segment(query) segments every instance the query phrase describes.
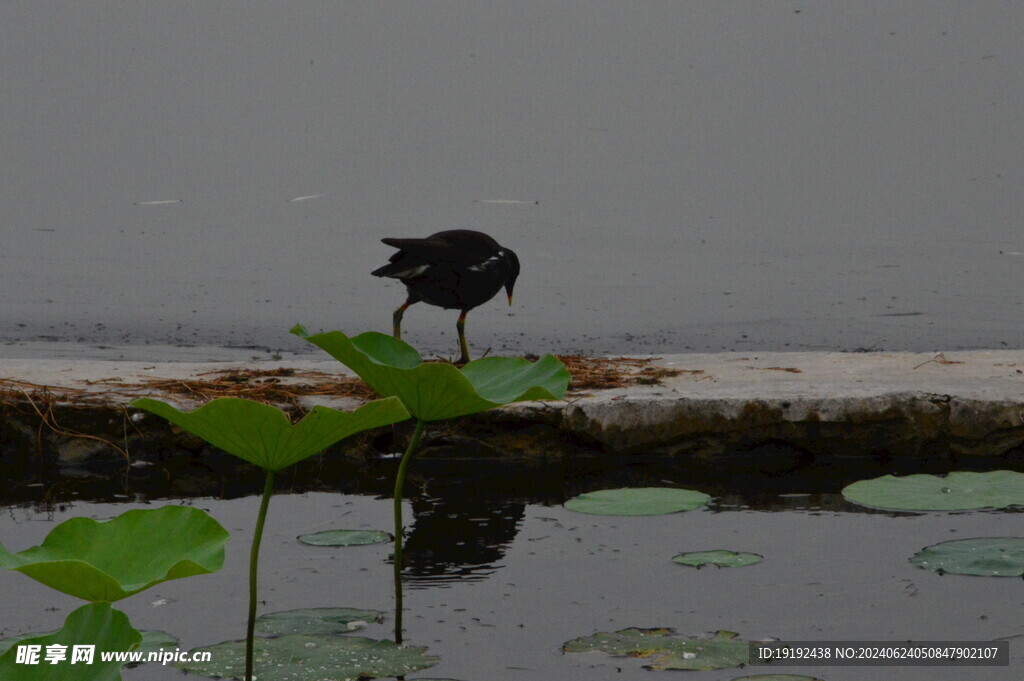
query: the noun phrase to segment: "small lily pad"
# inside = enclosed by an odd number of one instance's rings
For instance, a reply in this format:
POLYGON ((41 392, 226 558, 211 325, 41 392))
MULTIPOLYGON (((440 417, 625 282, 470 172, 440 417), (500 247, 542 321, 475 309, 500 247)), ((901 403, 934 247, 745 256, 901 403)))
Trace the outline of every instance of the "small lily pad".
POLYGON ((917 511, 946 511, 988 508, 1004 508, 1016 505, 1024 505, 1024 473, 1005 470, 984 473, 968 472, 953 472, 943 476, 919 474, 898 477, 889 475, 874 479, 855 482, 842 489, 843 497, 854 503, 883 509, 917 511))
POLYGON ((311 608, 269 613, 257 618, 255 628, 262 633, 276 635, 296 634, 317 635, 342 634, 364 628, 370 623, 382 621, 384 615, 380 611, 354 608, 311 608))
POLYGON ((52 634, 20 640, 0 657, 0 681, 120 681, 121 661, 102 661, 100 651, 133 651, 142 639, 141 634, 133 628, 125 614, 112 608, 108 602, 85 604, 68 615, 62 629, 52 634), (17 663, 18 646, 38 646, 39 661, 34 664, 17 663), (72 665, 70 661, 77 646, 95 646, 92 664, 86 664, 83 660, 72 665), (49 646, 63 646, 67 658, 55 664, 46 663, 45 657, 49 646))
MULTIPOLYGON (((433 666, 439 658, 427 655, 425 647, 399 646, 392 641, 346 636, 317 636, 291 634, 275 638, 256 638, 255 643, 255 664, 254 677, 262 681, 353 681, 400 676, 433 666)), ((214 678, 243 678, 245 669, 245 640, 225 642, 193 650, 193 656, 196 651, 210 651, 211 662, 176 663, 175 666, 189 673, 214 678)))
POLYGON ((1024 575, 1024 538, 1014 537, 991 537, 947 541, 924 548, 910 559, 913 564, 919 567, 943 573, 983 576, 1006 577, 1018 577, 1024 575))
POLYGON ((214 572, 220 569, 224 560, 224 545, 229 537, 228 532, 215 520, 200 509, 178 506, 168 506, 163 508, 130 510, 106 522, 83 517, 72 518, 54 527, 41 545, 13 554, 0 545, 0 567, 16 570, 56 590, 90 601, 116 601, 164 581, 214 572))
POLYGON ((563 645, 563 651, 569 653, 599 651, 618 656, 647 658, 651 662, 644 667, 657 670, 671 669, 704 671, 722 668, 738 667, 748 663, 749 642, 733 640, 738 636, 735 632, 719 631, 712 639, 682 638, 672 638, 673 629, 650 629, 628 628, 613 632, 598 632, 591 636, 570 640, 563 645))
POLYGON ((731 681, 822 681, 817 676, 805 676, 802 674, 756 674, 752 676, 740 676, 731 681))
POLYGON ((370 530, 328 530, 309 534, 301 535, 297 538, 302 543, 315 546, 348 546, 365 545, 388 542, 393 540, 393 535, 384 531, 370 530))
POLYGON ((166 632, 158 630, 139 631, 142 636, 142 640, 136 650, 144 652, 158 652, 162 649, 166 650, 177 647, 180 642, 178 639, 166 632))
POLYGON ((741 567, 755 564, 763 560, 763 556, 753 553, 740 553, 727 550, 712 550, 679 554, 673 557, 673 562, 683 565, 700 568, 706 565, 713 565, 719 567, 741 567))
POLYGON ((583 494, 568 500, 564 505, 567 509, 578 512, 601 515, 634 516, 667 514, 696 509, 707 504, 712 498, 708 495, 699 491, 684 489, 651 487, 649 488, 628 488, 596 491, 583 494))

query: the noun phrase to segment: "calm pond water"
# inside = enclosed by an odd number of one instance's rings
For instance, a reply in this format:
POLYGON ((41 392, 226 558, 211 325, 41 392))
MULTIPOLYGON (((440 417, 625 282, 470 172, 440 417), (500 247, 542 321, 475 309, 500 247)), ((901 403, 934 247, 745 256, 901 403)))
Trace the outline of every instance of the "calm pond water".
MULTIPOLYGON (((987 1, 791 3, 561 2, 130 3, 4 3, 0 9, 0 236, 0 340, 8 353, 104 353, 97 345, 131 345, 157 360, 170 344, 314 351, 286 332, 297 321, 313 329, 388 330, 401 287, 369 276, 391 253, 378 239, 474 226, 517 251, 524 267, 511 310, 498 299, 470 314, 467 331, 474 352, 649 353, 757 349, 920 350, 1024 346, 1023 217, 1024 3, 987 1)), ((941 577, 908 565, 917 549, 950 538, 1019 534, 1019 513, 891 515, 859 510, 837 501, 838 473, 825 488, 787 468, 753 474, 759 485, 736 485, 724 464, 715 475, 655 466, 621 475, 572 467, 522 470, 517 492, 466 485, 459 469, 424 477, 409 505, 408 639, 443 657, 441 665, 415 676, 497 681, 650 679, 635 660, 560 654, 561 642, 601 629, 670 626, 689 636, 729 628, 747 638, 943 639, 1021 636, 1022 580, 941 577), (569 494, 600 486, 664 480, 717 495, 712 509, 655 518, 601 518, 573 514, 558 505, 569 494), (692 570, 670 563, 676 552, 723 547, 762 553, 765 563, 737 570, 692 570)), ((165 584, 123 603, 136 626, 172 630, 188 648, 242 635, 245 553, 257 501, 220 480, 197 476, 145 503, 120 482, 47 483, 37 488, 3 482, 2 542, 17 550, 38 543, 57 522, 73 515, 111 516, 131 507, 182 501, 206 508, 233 533, 226 569, 215 575, 165 584)), ((295 535, 333 527, 389 527, 388 465, 331 494, 317 485, 275 498, 264 544, 263 611, 326 605, 390 608, 389 544, 336 551, 298 545, 295 535)), ((5 571, 2 635, 57 627, 76 602, 5 571)), ((417 305, 406 314, 406 338, 427 353, 454 351, 455 314, 417 305)), ((872 680, 1020 679, 1022 656, 1015 642, 1010 669, 875 668, 872 680)), ((835 681, 863 680, 863 669, 793 669, 835 681)), ((129 679, 181 679, 172 670, 140 668, 129 679)), ((757 669, 700 673, 701 680, 724 681, 757 669)), ((890 469, 855 465, 851 475, 890 469)), ((387 637, 390 620, 369 633, 387 637)))
MULTIPOLYGON (((511 311, 498 299, 468 316, 473 351, 614 353, 765 349, 944 349, 1024 346, 1022 305, 1024 142, 1023 3, 987 1, 801 3, 559 2, 132 3, 100 2, 5 3, 0 10, 0 138, 4 157, 0 185, 0 341, 56 340, 88 343, 228 345, 311 351, 286 332, 297 321, 313 329, 386 330, 404 291, 368 274, 391 254, 378 240, 461 227, 482 228, 519 253, 524 270, 511 311)), ((420 305, 406 315, 407 338, 428 352, 453 352, 455 314, 420 305)))
MULTIPOLYGON (((848 466, 816 466, 761 451, 762 456, 739 456, 715 465, 644 458, 617 461, 589 459, 553 464, 416 460, 410 472, 410 500, 407 504, 406 640, 443 658, 436 667, 408 678, 449 677, 462 680, 517 681, 650 679, 638 660, 591 654, 562 654, 559 646, 570 638, 629 627, 672 627, 688 637, 728 628, 746 639, 878 640, 1011 639, 1010 668, 877 667, 870 670, 872 680, 1018 680, 1024 667, 1020 613, 1024 600, 1022 580, 938 575, 912 566, 907 560, 920 548, 950 539, 1020 534, 1021 515, 1013 512, 887 514, 847 504, 836 493, 859 469, 873 472, 880 463, 858 458, 848 466), (619 485, 690 486, 716 496, 709 509, 665 516, 633 518, 583 515, 561 508, 562 500, 585 490, 619 485), (678 552, 722 548, 765 555, 764 562, 747 568, 694 570, 670 562, 678 552)), ((329 529, 390 529, 391 501, 375 494, 388 488, 394 461, 381 461, 346 476, 341 469, 308 467, 300 478, 286 474, 272 503, 261 556, 261 613, 305 607, 353 606, 389 612, 383 624, 371 626, 366 635, 386 639, 392 634, 390 544, 335 549, 300 545, 297 535, 329 529), (343 493, 317 491, 339 481, 343 493)), ((56 523, 75 515, 103 518, 131 509, 179 502, 207 510, 232 533, 224 569, 216 574, 165 583, 119 603, 137 627, 167 630, 180 638, 183 650, 244 635, 247 552, 259 499, 172 495, 143 502, 149 483, 118 478, 100 495, 110 495, 120 484, 121 503, 77 501, 90 490, 105 490, 96 481, 52 480, 34 487, 19 486, 20 502, 4 507, 0 528, 5 545, 17 551, 40 542, 56 523)), ((5 593, 2 635, 56 628, 78 603, 14 572, 0 573, 0 592, 5 593)), ((833 681, 865 679, 861 668, 804 667, 788 669, 833 681)), ((219 489, 229 496, 252 493, 260 484, 256 476, 236 476, 232 483, 194 476, 219 489)), ((124 675, 126 679, 181 679, 178 671, 143 666, 124 675)), ((699 673, 701 680, 723 681, 776 668, 755 667, 699 673)), ((897 460, 886 467, 896 471, 944 470, 897 460)), ((186 483, 187 475, 151 476, 186 483)), ((998 462, 976 462, 981 469, 998 462)))

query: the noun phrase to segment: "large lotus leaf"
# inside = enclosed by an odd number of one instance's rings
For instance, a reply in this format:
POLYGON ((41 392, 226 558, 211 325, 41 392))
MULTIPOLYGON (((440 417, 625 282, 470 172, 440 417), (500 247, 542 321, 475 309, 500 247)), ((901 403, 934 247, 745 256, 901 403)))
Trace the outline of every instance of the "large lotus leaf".
POLYGON ((375 530, 327 530, 309 534, 301 535, 296 539, 305 544, 316 546, 351 546, 364 545, 388 542, 394 539, 392 534, 383 531, 375 530))
POLYGON ((911 562, 916 566, 942 573, 949 573, 980 576, 1017 577, 1024 575, 1024 538, 1012 537, 991 537, 947 541, 924 548, 911 558, 911 562))
POLYGON ((598 632, 591 636, 570 640, 563 645, 563 652, 579 652, 600 651, 613 655, 650 659, 650 664, 644 666, 651 669, 708 670, 742 666, 748 662, 749 643, 733 640, 738 635, 734 632, 720 631, 711 639, 683 639, 671 637, 673 629, 650 629, 628 628, 613 632, 598 632))
MULTIPOLYGON (((424 654, 427 648, 398 646, 391 641, 345 636, 318 636, 292 634, 274 638, 256 638, 255 643, 254 678, 264 681, 361 681, 368 679, 400 676, 435 665, 438 658, 424 654)), ((215 678, 243 678, 245 667, 245 640, 226 642, 194 650, 204 650, 212 653, 210 662, 174 663, 188 673, 215 678)))
POLYGON ((0 657, 0 681, 120 681, 122 661, 103 662, 101 658, 101 652, 130 652, 138 646, 142 638, 141 634, 133 628, 125 614, 112 608, 109 603, 93 603, 82 606, 68 615, 62 629, 52 634, 21 640, 0 657), (19 646, 39 645, 39 660, 37 664, 18 663, 19 646), (71 663, 77 646, 94 646, 92 663, 88 664, 83 660, 71 663), (53 664, 46 661, 48 646, 65 646, 66 659, 53 664))
POLYGON ((147 398, 141 398, 132 402, 133 406, 151 412, 192 433, 223 450, 267 470, 276 472, 322 451, 340 440, 359 432, 405 420, 410 416, 399 400, 392 398, 370 402, 350 413, 316 405, 298 424, 292 424, 282 411, 272 406, 241 398, 218 398, 192 411, 183 412, 164 402, 147 398))
POLYGON ((296 634, 322 635, 346 633, 364 628, 370 623, 383 621, 383 613, 379 611, 353 608, 312 608, 268 613, 257 618, 255 628, 261 633, 273 635, 296 634))
POLYGON ((727 550, 711 550, 707 551, 691 552, 679 554, 673 557, 673 562, 693 567, 700 568, 706 565, 713 565, 719 567, 741 567, 755 564, 763 560, 763 556, 754 553, 738 552, 727 550))
POLYGON ((378 332, 369 332, 350 338, 338 331, 311 335, 299 324, 291 332, 323 349, 351 369, 382 396, 398 396, 414 417, 424 421, 436 421, 475 413, 513 402, 529 400, 562 399, 571 377, 564 365, 552 355, 546 355, 535 362, 519 358, 484 358, 467 363, 461 369, 447 363, 424 363, 418 352, 402 341, 378 332))
POLYGON ((0 546, 0 566, 19 571, 56 590, 90 601, 116 601, 164 581, 213 572, 220 569, 224 560, 224 546, 230 535, 217 521, 199 509, 177 506, 169 506, 157 509, 131 510, 105 522, 83 517, 72 518, 56 526, 40 545, 15 554, 0 546))
POLYGON ((650 487, 652 488, 626 488, 588 492, 568 500, 564 504, 565 508, 578 512, 602 515, 634 516, 647 515, 658 515, 693 510, 707 504, 712 497, 699 491, 683 489, 650 487))
POLYGON ((983 508, 1003 508, 1014 505, 1024 505, 1024 473, 1004 470, 984 473, 968 472, 953 472, 943 476, 917 474, 899 477, 888 475, 876 479, 854 482, 843 489, 842 494, 849 501, 860 504, 884 509, 925 511, 940 510, 963 510, 983 508))

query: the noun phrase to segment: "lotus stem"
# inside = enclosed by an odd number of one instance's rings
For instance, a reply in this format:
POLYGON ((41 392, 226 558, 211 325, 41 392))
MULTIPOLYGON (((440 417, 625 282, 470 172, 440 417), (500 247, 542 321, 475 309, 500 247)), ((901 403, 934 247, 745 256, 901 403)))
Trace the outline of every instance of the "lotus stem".
POLYGON ((395 594, 395 643, 400 646, 402 642, 403 596, 401 578, 402 568, 403 540, 402 507, 404 484, 407 469, 414 453, 419 444, 426 422, 419 418, 406 450, 401 459, 396 478, 394 490, 394 527, 395 545, 393 563, 395 594))
POLYGON ((251 547, 249 571, 249 603, 246 640, 246 664, 245 681, 252 681, 253 677, 254 647, 254 634, 257 604, 257 589, 258 557, 265 520, 273 490, 275 473, 267 469, 265 483, 251 547))

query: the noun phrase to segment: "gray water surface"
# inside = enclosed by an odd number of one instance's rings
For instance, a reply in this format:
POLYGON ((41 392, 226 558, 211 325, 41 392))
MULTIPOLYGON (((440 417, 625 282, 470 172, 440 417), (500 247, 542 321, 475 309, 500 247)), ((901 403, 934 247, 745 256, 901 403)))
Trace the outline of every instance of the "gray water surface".
MULTIPOLYGON (((872 513, 828 512, 813 507, 770 513, 735 508, 643 517, 588 516, 556 506, 521 504, 507 516, 508 532, 488 566, 478 566, 474 578, 425 575, 405 588, 406 641, 442 658, 436 667, 409 677, 502 681, 635 681, 662 678, 641 668, 647 660, 613 657, 600 653, 562 654, 561 645, 572 638, 631 627, 673 627, 683 637, 707 637, 717 630, 737 631, 743 639, 933 641, 1010 639, 1010 667, 997 667, 746 667, 682 675, 665 672, 669 678, 729 681, 748 674, 795 673, 835 681, 1016 681, 1021 678, 1020 580, 938 574, 912 566, 908 558, 925 546, 952 539, 1012 535, 1019 530, 1021 516, 1011 513, 942 513, 895 517, 872 513), (674 564, 670 558, 679 552, 722 548, 760 553, 766 560, 751 567, 698 570, 674 564)), ((278 495, 272 499, 261 551, 260 613, 311 607, 361 607, 385 611, 385 622, 356 633, 387 640, 393 626, 390 544, 344 548, 310 547, 295 541, 300 534, 335 528, 374 529, 391 527, 391 500, 336 494, 278 495)), ((182 651, 244 637, 248 546, 259 499, 250 497, 232 500, 198 499, 185 501, 209 512, 231 532, 224 569, 214 574, 167 582, 117 603, 137 628, 163 630, 179 638, 182 651)), ((9 595, 0 636, 56 629, 81 602, 49 589, 14 571, 0 572, 0 588, 9 595)), ((47 511, 37 507, 5 507, 0 521, 6 545, 18 550, 37 544, 57 523, 75 515, 105 518, 141 505, 74 503, 47 511)), ((195 679, 154 663, 124 673, 132 681, 195 679)), ((436 551, 424 550, 428 561, 449 559, 456 537, 439 538, 436 551)), ((494 539, 480 528, 457 537, 469 548, 494 539)), ((410 532, 416 533, 423 520, 406 509, 410 532)), ((463 529, 477 516, 463 517, 463 529)))
MULTIPOLYGON (((391 311, 405 298, 400 286, 368 275, 392 253, 380 237, 424 235, 457 226, 482 229, 519 253, 524 269, 511 310, 500 298, 469 314, 468 333, 473 351, 629 353, 761 349, 930 350, 1023 345, 1024 213, 1024 4, 1009 2, 899 2, 270 2, 62 2, 6 3, 0 8, 0 340, 303 348, 287 331, 297 321, 313 329, 390 330, 391 311)), ((455 353, 454 312, 418 305, 406 313, 406 339, 428 352, 455 353)))

